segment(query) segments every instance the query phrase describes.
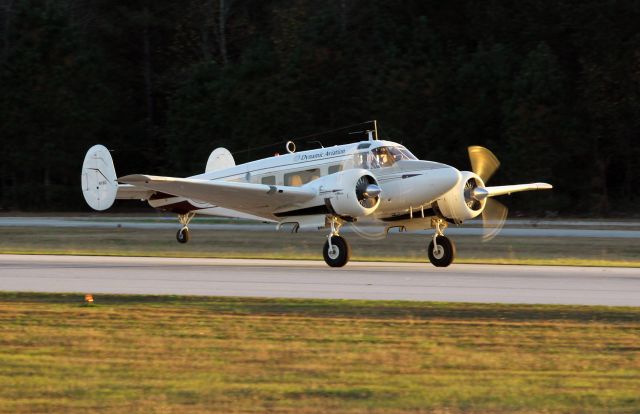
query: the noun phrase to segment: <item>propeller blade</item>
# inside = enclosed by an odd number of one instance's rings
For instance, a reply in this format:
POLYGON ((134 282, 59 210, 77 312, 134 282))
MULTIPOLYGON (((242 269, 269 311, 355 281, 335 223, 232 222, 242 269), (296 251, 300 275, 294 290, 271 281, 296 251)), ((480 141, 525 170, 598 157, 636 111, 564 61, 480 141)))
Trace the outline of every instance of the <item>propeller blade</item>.
POLYGON ((483 227, 484 227, 483 234, 483 241, 488 241, 494 238, 501 230, 506 220, 508 212, 508 208, 498 201, 490 198, 486 200, 486 204, 482 213, 483 227))
POLYGON ((472 170, 475 173, 486 183, 500 165, 499 161, 491 151, 481 146, 470 146, 468 149, 469 157, 471 162, 472 170))
POLYGON ((356 221, 350 223, 355 233, 361 237, 368 240, 380 240, 386 238, 387 230, 384 228, 378 231, 377 226, 372 226, 373 222, 369 220, 364 221, 359 219, 357 223, 356 221))

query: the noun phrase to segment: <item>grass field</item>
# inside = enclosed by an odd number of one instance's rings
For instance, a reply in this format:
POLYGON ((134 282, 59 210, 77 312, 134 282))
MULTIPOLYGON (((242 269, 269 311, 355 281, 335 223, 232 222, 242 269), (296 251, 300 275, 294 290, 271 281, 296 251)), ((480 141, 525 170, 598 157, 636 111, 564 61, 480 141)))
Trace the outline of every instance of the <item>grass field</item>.
POLYGON ((181 413, 217 412, 234 413, 321 413, 334 412, 357 413, 636 413, 640 411, 640 308, 553 306, 530 306, 395 302, 131 296, 97 296, 95 306, 82 306, 82 295, 0 293, 0 413, 48 412, 181 413))
MULTIPOLYGON (((167 229, 137 229, 117 227, 115 223, 113 228, 84 228, 18 227, 6 228, 8 236, 0 238, 0 253, 81 254, 148 256, 301 259, 322 260, 321 248, 325 240, 325 234, 321 232, 297 233, 266 231, 237 231, 198 229, 196 225, 192 226, 192 240, 184 246, 175 241, 175 231, 167 229)), ((632 239, 600 238, 516 237, 500 237, 483 244, 478 236, 454 236, 457 247, 457 263, 545 264, 553 265, 624 266, 640 267, 640 243, 632 239)), ((427 262, 426 249, 430 238, 425 235, 407 233, 403 234, 391 233, 383 240, 367 240, 353 233, 344 233, 352 246, 352 260, 373 260, 427 262)))

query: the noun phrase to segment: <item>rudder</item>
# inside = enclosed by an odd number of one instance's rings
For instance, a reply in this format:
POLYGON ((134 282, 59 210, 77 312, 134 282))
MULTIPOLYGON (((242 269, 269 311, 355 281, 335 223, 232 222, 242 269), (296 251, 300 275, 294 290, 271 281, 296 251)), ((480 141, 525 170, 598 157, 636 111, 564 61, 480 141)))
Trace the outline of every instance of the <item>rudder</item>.
POLYGON ((118 188, 117 178, 113 161, 108 149, 101 145, 95 145, 89 149, 85 156, 82 168, 81 179, 81 185, 84 197, 88 205, 93 209, 99 211, 105 210, 112 206, 116 197, 118 188))

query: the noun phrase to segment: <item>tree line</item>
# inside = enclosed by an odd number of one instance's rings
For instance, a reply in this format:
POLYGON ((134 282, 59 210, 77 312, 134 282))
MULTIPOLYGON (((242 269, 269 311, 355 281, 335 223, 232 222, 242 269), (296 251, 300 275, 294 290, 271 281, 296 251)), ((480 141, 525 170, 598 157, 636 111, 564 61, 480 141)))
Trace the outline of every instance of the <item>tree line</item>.
MULTIPOLYGON (((190 175, 202 172, 210 151, 224 145, 242 162, 264 154, 249 149, 369 119, 378 119, 381 137, 404 143, 420 158, 440 161, 468 170, 467 145, 483 145, 493 150, 503 165, 490 184, 542 181, 554 183, 555 191, 512 196, 507 202, 511 209, 534 215, 637 215, 638 192, 635 184, 640 180, 640 2, 629 0, 430 1, 342 0, 184 0, 0 0, 0 210, 86 211, 78 182, 85 150, 99 142, 112 149, 118 174, 190 175)), ((355 139, 351 134, 319 138, 326 146, 355 139)))

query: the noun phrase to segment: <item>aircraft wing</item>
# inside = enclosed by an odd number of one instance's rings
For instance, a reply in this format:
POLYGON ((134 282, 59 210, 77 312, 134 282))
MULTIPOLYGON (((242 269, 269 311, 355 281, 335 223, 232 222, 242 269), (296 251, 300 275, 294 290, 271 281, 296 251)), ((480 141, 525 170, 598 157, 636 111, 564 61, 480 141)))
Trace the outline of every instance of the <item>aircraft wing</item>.
POLYGON ((314 198, 317 194, 313 191, 299 187, 270 185, 227 181, 213 181, 197 179, 142 175, 129 175, 124 177, 118 178, 118 182, 132 185, 138 188, 143 188, 205 202, 222 207, 272 219, 274 211, 286 206, 304 202, 314 198))
POLYGON ((524 191, 538 190, 553 189, 552 185, 545 183, 532 183, 528 184, 524 184, 510 185, 501 186, 485 187, 489 197, 507 194, 524 191))
POLYGON ((127 184, 118 184, 117 188, 117 192, 116 199, 126 199, 147 200, 155 191, 145 188, 143 188, 127 184))

